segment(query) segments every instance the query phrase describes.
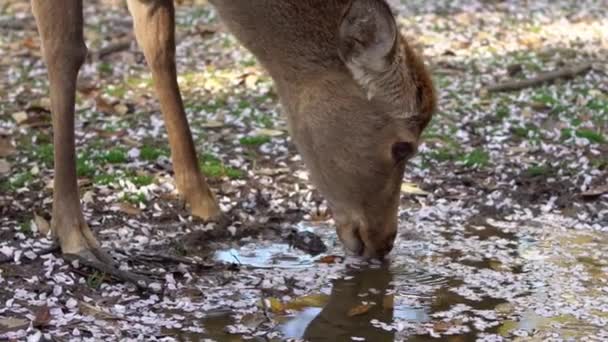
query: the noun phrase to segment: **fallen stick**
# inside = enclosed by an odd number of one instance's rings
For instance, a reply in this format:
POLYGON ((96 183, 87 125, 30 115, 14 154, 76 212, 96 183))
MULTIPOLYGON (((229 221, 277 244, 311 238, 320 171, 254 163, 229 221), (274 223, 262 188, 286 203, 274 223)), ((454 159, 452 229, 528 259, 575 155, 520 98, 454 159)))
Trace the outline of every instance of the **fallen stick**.
POLYGON ((92 53, 91 56, 93 60, 99 60, 105 57, 114 53, 121 52, 130 48, 132 42, 133 42, 134 38, 132 35, 128 35, 125 37, 121 38, 98 50, 92 53))
POLYGON ((489 92, 493 92, 514 91, 537 86, 547 83, 553 82, 559 79, 570 79, 587 72, 592 68, 592 63, 584 63, 579 65, 564 68, 540 74, 533 78, 521 80, 508 81, 491 85, 485 88, 489 92))

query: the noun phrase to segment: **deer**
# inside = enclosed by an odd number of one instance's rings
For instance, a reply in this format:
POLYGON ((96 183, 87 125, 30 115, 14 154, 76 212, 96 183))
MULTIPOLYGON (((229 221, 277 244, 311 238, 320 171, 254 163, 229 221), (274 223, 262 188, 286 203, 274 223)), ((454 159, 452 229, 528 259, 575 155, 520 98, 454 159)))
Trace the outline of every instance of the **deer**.
MULTIPOLYGON (((245 48, 253 54, 272 79, 288 124, 289 133, 309 172, 312 183, 325 198, 333 216, 338 236, 347 252, 367 258, 382 258, 392 250, 397 233, 400 190, 407 162, 416 154, 424 130, 436 109, 436 92, 430 75, 421 57, 401 34, 389 4, 381 0, 209 0, 227 28, 245 48)), ((103 250, 83 216, 77 182, 74 133, 76 80, 88 53, 83 33, 83 0, 30 0, 41 42, 42 56, 47 68, 51 105, 54 154, 54 181, 51 231, 65 258, 75 258, 118 272, 109 253, 103 250)), ((177 80, 175 56, 175 9, 172 0, 127 0, 127 7, 133 19, 135 38, 151 71, 153 83, 168 134, 175 185, 194 217, 211 222, 223 215, 199 165, 177 80)))

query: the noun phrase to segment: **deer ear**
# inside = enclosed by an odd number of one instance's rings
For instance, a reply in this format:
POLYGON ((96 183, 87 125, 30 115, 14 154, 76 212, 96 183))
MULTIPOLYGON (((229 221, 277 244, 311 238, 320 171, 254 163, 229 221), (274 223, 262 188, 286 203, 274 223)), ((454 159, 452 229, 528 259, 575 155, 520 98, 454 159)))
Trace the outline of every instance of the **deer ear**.
POLYGON ((393 15, 389 7, 384 0, 353 0, 343 16, 339 29, 339 53, 341 58, 347 65, 377 71, 385 70, 395 52, 395 48, 397 40, 397 26, 393 15))

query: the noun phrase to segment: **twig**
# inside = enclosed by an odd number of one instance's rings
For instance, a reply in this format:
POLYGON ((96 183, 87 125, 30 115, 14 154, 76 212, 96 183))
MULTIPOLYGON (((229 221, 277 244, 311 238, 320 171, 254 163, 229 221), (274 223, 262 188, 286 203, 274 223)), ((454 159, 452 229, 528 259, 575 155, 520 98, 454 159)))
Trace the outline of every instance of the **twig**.
POLYGON ((533 78, 521 80, 516 80, 508 81, 491 85, 485 88, 489 92, 493 92, 514 91, 537 86, 547 83, 553 82, 559 79, 570 79, 587 72, 592 68, 592 63, 584 63, 579 65, 564 68, 540 74, 533 78))
POLYGON ((132 41, 133 43, 134 37, 130 34, 125 37, 119 39, 102 48, 97 51, 90 54, 91 59, 95 60, 99 60, 104 58, 112 54, 126 50, 130 48, 132 41))

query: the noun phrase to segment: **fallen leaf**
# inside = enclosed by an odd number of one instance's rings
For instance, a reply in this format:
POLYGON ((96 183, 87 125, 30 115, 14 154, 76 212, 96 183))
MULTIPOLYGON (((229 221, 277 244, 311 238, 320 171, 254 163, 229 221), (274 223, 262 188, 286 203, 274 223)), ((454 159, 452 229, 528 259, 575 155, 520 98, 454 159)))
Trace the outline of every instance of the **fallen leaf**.
POLYGON ((275 313, 284 313, 285 309, 284 305, 283 304, 279 299, 271 297, 272 298, 268 298, 264 299, 264 303, 266 308, 272 312, 275 313))
POLYGON ((115 111, 116 112, 121 115, 124 115, 128 113, 129 109, 127 105, 120 103, 113 107, 115 111))
POLYGON ((429 195, 429 193, 421 189, 415 183, 411 183, 403 182, 401 186, 401 192, 404 193, 414 195, 418 195, 425 196, 429 195))
POLYGON ((274 137, 281 136, 285 134, 285 132, 281 130, 273 129, 259 129, 257 130, 256 131, 256 135, 274 137))
POLYGON ((608 194, 608 185, 604 185, 596 187, 590 189, 580 194, 584 197, 589 198, 593 198, 601 196, 605 194, 608 194))
POLYGON ((348 316, 351 317, 357 316, 365 314, 370 311, 371 306, 368 304, 362 304, 353 308, 348 311, 348 316))
POLYGON ((28 114, 24 111, 20 111, 12 114, 13 119, 14 119, 17 124, 21 124, 22 123, 28 119, 28 114))
POLYGON ((201 127, 206 128, 220 128, 224 126, 225 125, 224 123, 220 121, 216 121, 210 120, 211 121, 207 121, 201 124, 201 127))
POLYGON ((45 305, 40 307, 35 311, 35 317, 32 324, 36 328, 41 328, 47 326, 51 320, 51 316, 49 307, 45 305))
POLYGON ((24 319, 17 318, 11 317, 8 317, 4 318, 0 318, 0 333, 4 333, 6 332, 24 329, 28 327, 29 325, 29 321, 24 319))
POLYGON ((120 203, 118 209, 121 211, 129 215, 136 216, 141 214, 142 212, 140 209, 134 206, 127 203, 120 203))
POLYGON ((11 141, 7 138, 0 137, 0 158, 3 157, 7 157, 12 155, 16 153, 16 150, 12 145, 11 141))
POLYGON ((324 294, 312 294, 310 295, 303 296, 294 299, 284 305, 285 309, 294 310, 300 310, 309 307, 322 307, 326 304, 329 299, 329 296, 324 294))
POLYGON ((11 164, 7 161, 4 159, 0 159, 0 175, 9 173, 11 169, 11 164))
POLYGON ((96 107, 97 110, 104 113, 108 114, 112 114, 116 112, 115 111, 113 105, 101 96, 97 96, 95 99, 96 107))
POLYGON ((43 236, 47 236, 50 230, 50 225, 48 221, 43 217, 39 215, 36 213, 34 213, 34 223, 35 223, 39 233, 43 236))
POLYGON ((87 191, 83 194, 82 199, 83 202, 89 204, 94 203, 94 192, 89 190, 90 191, 87 191))
POLYGON ((94 317, 101 320, 114 320, 119 318, 113 315, 98 307, 79 300, 78 304, 78 308, 81 314, 94 317))
POLYGON ((333 264, 334 264, 343 260, 343 257, 335 255, 327 255, 322 257, 317 260, 318 263, 333 264))

